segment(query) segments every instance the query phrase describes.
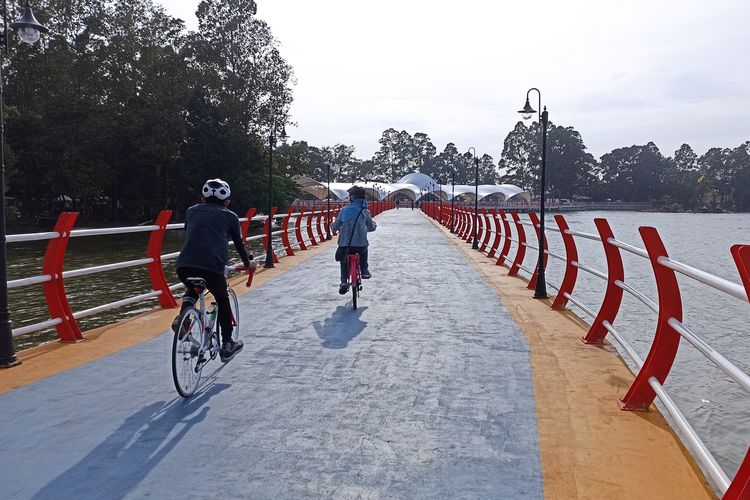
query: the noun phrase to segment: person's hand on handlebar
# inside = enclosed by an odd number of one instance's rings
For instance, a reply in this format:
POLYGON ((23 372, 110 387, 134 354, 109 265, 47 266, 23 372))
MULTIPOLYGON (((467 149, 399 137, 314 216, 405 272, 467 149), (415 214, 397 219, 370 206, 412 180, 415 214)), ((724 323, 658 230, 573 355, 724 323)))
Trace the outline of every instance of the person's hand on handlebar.
POLYGON ((248 279, 246 283, 246 288, 251 286, 254 274, 257 268, 257 262, 251 259, 248 267, 243 264, 238 264, 235 268, 236 271, 244 271, 248 273, 248 279))

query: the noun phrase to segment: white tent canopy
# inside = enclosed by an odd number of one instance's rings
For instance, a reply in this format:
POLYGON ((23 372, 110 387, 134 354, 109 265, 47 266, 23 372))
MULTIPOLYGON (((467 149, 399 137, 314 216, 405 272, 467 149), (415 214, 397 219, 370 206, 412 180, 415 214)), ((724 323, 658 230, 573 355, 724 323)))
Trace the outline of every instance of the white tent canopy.
MULTIPOLYGON (((336 182, 330 184, 330 194, 332 199, 345 200, 348 196, 347 190, 355 184, 365 188, 369 198, 377 200, 390 200, 399 197, 405 197, 412 200, 430 199, 433 195, 447 201, 460 196, 474 201, 476 189, 478 193, 479 202, 489 197, 497 197, 499 202, 516 201, 530 201, 531 197, 530 193, 517 186, 509 184, 495 185, 481 185, 477 188, 473 185, 455 185, 453 190, 450 185, 441 185, 429 176, 418 172, 414 172, 403 177, 396 183, 386 183, 367 181, 358 181, 354 183, 344 183, 336 182)), ((299 187, 305 192, 314 196, 319 199, 326 199, 328 195, 327 184, 310 178, 301 176, 296 178, 299 187)))

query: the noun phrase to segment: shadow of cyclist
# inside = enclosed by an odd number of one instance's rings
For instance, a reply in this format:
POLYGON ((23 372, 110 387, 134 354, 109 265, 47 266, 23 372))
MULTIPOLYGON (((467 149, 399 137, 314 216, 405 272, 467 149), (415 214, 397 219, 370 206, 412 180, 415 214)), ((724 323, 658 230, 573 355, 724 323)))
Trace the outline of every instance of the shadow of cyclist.
POLYGON ((368 307, 363 307, 353 310, 346 306, 338 306, 331 316, 325 319, 322 323, 319 321, 312 322, 317 334, 322 341, 322 346, 331 349, 341 349, 347 347, 349 341, 359 335, 366 326, 367 322, 362 321, 360 316, 368 307))
POLYGON ((188 400, 178 397, 170 401, 160 401, 147 405, 126 418, 118 428, 77 463, 59 475, 33 496, 34 499, 89 498, 121 499, 127 496, 194 426, 204 420, 211 407, 204 405, 211 397, 230 387, 230 384, 210 384, 200 393, 188 400))

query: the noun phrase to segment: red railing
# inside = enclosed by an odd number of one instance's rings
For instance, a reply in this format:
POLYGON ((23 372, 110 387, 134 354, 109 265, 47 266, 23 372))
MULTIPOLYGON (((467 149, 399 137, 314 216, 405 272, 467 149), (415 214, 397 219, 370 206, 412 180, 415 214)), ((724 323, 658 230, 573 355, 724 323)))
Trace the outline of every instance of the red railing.
MULTIPOLYGON (((163 268, 163 262, 176 259, 180 252, 162 254, 162 245, 166 231, 184 229, 184 224, 167 224, 173 212, 166 210, 159 213, 153 225, 97 229, 73 230, 78 213, 69 212, 61 213, 52 232, 8 235, 7 244, 31 241, 48 240, 47 247, 42 265, 42 275, 7 281, 9 289, 39 284, 43 285, 45 299, 50 319, 13 329, 12 336, 16 337, 55 327, 60 340, 72 342, 84 339, 77 320, 116 308, 148 300, 158 299, 161 307, 168 308, 177 307, 177 302, 172 292, 182 286, 181 282, 169 286, 163 268), (77 312, 71 311, 64 279, 145 265, 151 284, 151 291, 77 312), (64 262, 69 238, 133 233, 150 232, 145 258, 65 271, 64 262)), ((267 229, 270 220, 281 229, 272 231, 272 250, 274 254, 274 261, 294 254, 295 250, 304 250, 325 240, 332 221, 341 210, 341 204, 332 204, 330 213, 324 208, 319 211, 316 218, 309 216, 303 211, 295 213, 290 208, 286 213, 277 215, 274 206, 271 219, 266 215, 257 216, 254 207, 248 210, 245 217, 240 219, 242 234, 245 241, 264 240, 263 249, 267 248, 267 229), (263 222, 265 229, 262 234, 248 236, 252 220, 263 222), (304 228, 309 239, 302 237, 304 228), (313 229, 317 232, 318 241, 315 240, 313 229)), ((374 217, 393 206, 392 202, 370 202, 368 207, 374 217)), ((265 254, 255 258, 265 259, 265 254)))
MULTIPOLYGON (((593 320, 582 342, 600 345, 608 334, 615 338, 638 368, 633 383, 620 401, 621 410, 647 411, 657 396, 682 432, 698 461, 726 500, 750 499, 750 446, 732 482, 663 387, 674 363, 680 341, 684 339, 716 365, 744 390, 750 394, 750 376, 718 352, 683 323, 683 304, 676 272, 745 302, 750 302, 750 245, 734 245, 730 251, 737 268, 742 284, 737 284, 671 259, 656 229, 652 227, 638 228, 645 248, 639 248, 616 239, 606 219, 594 219, 598 234, 589 234, 571 230, 562 215, 555 215, 556 228, 546 227, 547 231, 561 233, 565 256, 550 251, 545 241, 545 261, 549 256, 565 264, 563 280, 559 285, 546 283, 557 292, 551 305, 553 309, 563 309, 570 301, 593 320), (613 325, 621 306, 624 292, 628 292, 657 314, 655 334, 645 361, 641 359, 627 340, 613 325), (621 249, 648 260, 657 284, 658 303, 626 284, 621 249), (579 269, 607 282, 604 297, 597 313, 573 296, 579 269), (607 265, 607 273, 599 271, 580 262, 575 237, 602 243, 607 265)), ((534 212, 529 214, 529 221, 522 221, 517 211, 510 211, 510 221, 502 210, 493 219, 492 229, 486 217, 478 237, 482 244, 480 250, 483 254, 489 246, 488 257, 494 258, 501 242, 505 243, 496 264, 509 267, 509 275, 516 276, 521 269, 529 275, 529 286, 536 278, 536 261, 533 270, 523 266, 526 248, 539 249, 527 241, 524 226, 533 226, 537 237, 540 231, 539 220, 534 212), (515 243, 516 253, 511 265, 507 265, 510 243, 515 243), (511 223, 516 227, 515 238, 511 234, 511 223)), ((473 211, 454 206, 454 211, 463 222, 461 231, 456 231, 457 237, 469 241, 466 228, 470 227, 473 211)), ((422 210, 429 216, 436 219, 435 203, 422 203, 422 210)))

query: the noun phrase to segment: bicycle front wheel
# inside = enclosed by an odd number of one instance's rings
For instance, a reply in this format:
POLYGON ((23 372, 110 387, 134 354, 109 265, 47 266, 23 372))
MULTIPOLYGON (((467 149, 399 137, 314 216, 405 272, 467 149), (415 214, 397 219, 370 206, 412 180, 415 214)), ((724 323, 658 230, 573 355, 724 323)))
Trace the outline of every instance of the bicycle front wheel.
POLYGON ((228 291, 230 306, 232 314, 232 325, 233 327, 232 338, 235 342, 239 339, 240 331, 240 313, 238 301, 237 296, 234 290, 230 288, 228 291))
POLYGON ((199 383, 204 362, 201 358, 200 353, 202 341, 203 322, 197 310, 191 307, 181 313, 177 330, 174 335, 172 350, 172 371, 174 383, 178 393, 185 398, 192 396, 199 383))

